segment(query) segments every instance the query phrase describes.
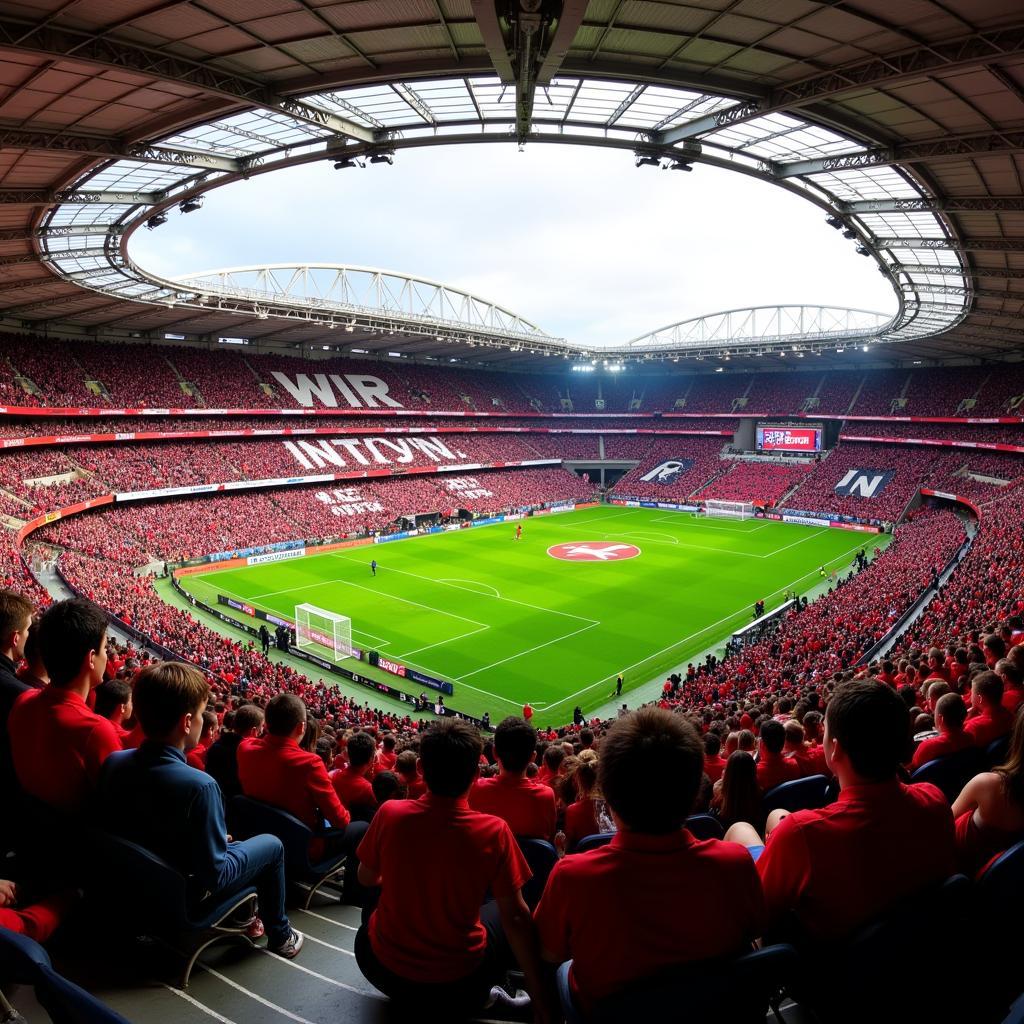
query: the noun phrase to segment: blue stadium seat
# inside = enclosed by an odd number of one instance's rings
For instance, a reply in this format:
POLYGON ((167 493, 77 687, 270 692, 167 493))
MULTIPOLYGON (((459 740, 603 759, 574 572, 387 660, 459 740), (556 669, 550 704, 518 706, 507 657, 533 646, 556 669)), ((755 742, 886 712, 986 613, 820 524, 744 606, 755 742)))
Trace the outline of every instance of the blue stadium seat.
POLYGON ((628 1020, 684 1021, 688 1024, 763 1024, 769 1006, 775 1008, 782 991, 798 968, 799 957, 793 946, 776 944, 731 958, 686 964, 637 981, 621 992, 602 1000, 585 1014, 573 999, 569 978, 572 960, 562 964, 557 971, 557 989, 566 1024, 620 1024, 628 1020))
POLYGON ((860 1024, 883 1015, 886 1020, 926 1020, 933 1024, 950 1024, 974 1018, 958 999, 972 997, 974 986, 950 986, 916 983, 934 973, 936 951, 963 947, 971 884, 963 875, 956 875, 937 886, 932 886, 901 902, 877 919, 861 927, 846 941, 836 944, 817 940, 797 941, 806 968, 788 993, 820 1020, 835 1024, 860 1024))
POLYGON ((986 768, 994 767, 1004 763, 1008 754, 1010 738, 1009 734, 992 741, 985 749, 986 768))
MULTIPOLYGON (((89 993, 56 972, 45 949, 29 937, 0 928, 0 982, 5 986, 12 984, 29 985, 34 988, 36 999, 46 1012, 53 1024, 130 1024, 126 1019, 102 1003, 89 993)), ((8 1008, 0 998, 0 1006, 6 1012, 8 1008)))
POLYGON ((765 817, 774 809, 780 809, 792 812, 808 809, 817 809, 825 806, 829 802, 828 795, 829 780, 826 776, 818 774, 782 783, 768 790, 762 798, 762 807, 765 817))
POLYGON ((308 909, 316 893, 326 884, 340 885, 344 881, 347 853, 335 853, 314 863, 309 857, 310 841, 316 837, 309 827, 289 813, 281 809, 245 796, 237 796, 232 799, 230 809, 231 826, 237 838, 244 839, 263 834, 273 835, 280 839, 284 847, 287 880, 309 887, 302 909, 308 909))
POLYGON ((1024 989, 1020 966, 1024 959, 1024 937, 1020 924, 1024 910, 1024 841, 1016 844, 992 860, 977 876, 972 907, 971 933, 974 943, 985 950, 986 988, 992 998, 992 1009, 1001 1015, 1007 1007, 1024 989))
POLYGON ((589 835, 581 839, 569 853, 584 853, 602 847, 611 841, 615 834, 612 831, 607 833, 597 833, 589 835))
POLYGON ((968 781, 987 768, 987 757, 981 750, 973 747, 929 761, 914 771, 911 776, 911 783, 927 782, 936 785, 952 804, 968 781))
POLYGON ((529 908, 534 909, 539 902, 548 878, 558 859, 557 851, 551 843, 541 839, 525 837, 516 837, 520 848, 532 872, 532 877, 523 888, 523 897, 529 908))
POLYGON ((196 904, 185 876, 155 854, 132 842, 94 829, 87 838, 93 875, 112 907, 119 908, 114 923, 136 935, 141 934, 160 941, 180 954, 186 960, 179 987, 186 990, 195 961, 206 948, 221 939, 235 939, 249 942, 244 921, 254 916, 256 889, 251 885, 208 898, 196 904), (130 899, 123 898, 126 891, 132 894, 130 899))
POLYGON ((723 839, 724 831, 719 819, 709 814, 691 815, 685 822, 685 827, 695 839, 701 840, 712 839, 723 839))

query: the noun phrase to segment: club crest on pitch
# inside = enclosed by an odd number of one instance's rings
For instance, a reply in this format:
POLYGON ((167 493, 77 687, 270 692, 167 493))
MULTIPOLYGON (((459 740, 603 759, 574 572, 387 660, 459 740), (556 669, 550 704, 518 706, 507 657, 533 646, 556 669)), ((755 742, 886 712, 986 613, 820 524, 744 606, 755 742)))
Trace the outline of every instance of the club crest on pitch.
POLYGON ((641 554, 641 549, 637 545, 607 541, 592 541, 588 542, 572 542, 558 544, 548 548, 547 553, 552 557, 562 560, 577 562, 607 562, 634 558, 641 554))

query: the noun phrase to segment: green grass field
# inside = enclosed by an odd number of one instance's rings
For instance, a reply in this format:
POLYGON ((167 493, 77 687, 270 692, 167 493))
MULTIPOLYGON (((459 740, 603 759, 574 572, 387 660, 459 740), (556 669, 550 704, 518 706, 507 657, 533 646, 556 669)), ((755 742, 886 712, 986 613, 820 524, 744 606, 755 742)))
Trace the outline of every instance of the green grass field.
POLYGON ((592 710, 610 699, 618 671, 625 673, 627 691, 685 663, 750 620, 753 601, 764 597, 770 610, 787 589, 807 590, 819 582, 819 566, 845 570, 859 546, 878 544, 877 536, 760 521, 707 520, 673 512, 606 506, 523 521, 523 538, 515 542, 513 522, 256 566, 212 571, 183 578, 183 587, 212 606, 220 593, 292 619, 296 604, 309 603, 352 618, 354 644, 454 683, 447 705, 477 716, 487 710, 495 721, 531 702, 544 722, 568 720, 575 704, 592 710), (635 545, 641 554, 619 561, 562 561, 547 554, 550 546, 599 542, 635 545), (375 578, 369 568, 372 557, 380 564, 375 578))

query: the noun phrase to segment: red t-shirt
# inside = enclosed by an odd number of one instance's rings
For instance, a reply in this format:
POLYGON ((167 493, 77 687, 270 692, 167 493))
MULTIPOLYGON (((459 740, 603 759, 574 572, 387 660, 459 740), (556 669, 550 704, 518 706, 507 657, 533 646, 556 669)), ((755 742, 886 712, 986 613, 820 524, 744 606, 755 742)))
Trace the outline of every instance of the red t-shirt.
POLYGON ((576 801, 566 808, 564 830, 566 838, 567 849, 587 836, 602 832, 597 817, 595 801, 588 797, 576 801))
POLYGON ((791 755, 799 769, 801 778, 819 774, 827 776, 831 775, 825 759, 824 749, 821 745, 806 746, 791 755))
POLYGON ((1024 701, 1024 690, 1009 687, 1005 687, 1002 699, 1002 706, 1012 714, 1015 713, 1024 701))
POLYGON ((479 812, 494 815, 506 821, 514 835, 551 840, 555 833, 556 821, 556 805, 553 790, 548 786, 507 774, 500 774, 495 777, 478 780, 471 790, 469 796, 469 806, 479 812))
POLYGON ((27 691, 18 698, 10 712, 8 726, 12 758, 18 779, 24 790, 39 800, 65 811, 80 809, 93 790, 101 766, 109 754, 122 748, 121 740, 112 722, 90 711, 84 699, 75 692, 50 685, 44 689, 27 691))
POLYGON ((711 757, 705 754, 704 761, 704 773, 707 774, 712 783, 719 781, 724 773, 726 762, 718 755, 711 757))
MULTIPOLYGON (((320 829, 322 817, 333 827, 342 828, 351 820, 348 811, 339 800, 322 760, 314 753, 302 750, 294 739, 268 735, 242 741, 237 750, 238 778, 245 795, 285 810, 314 830, 320 829)), ((323 850, 322 841, 314 840, 309 853, 316 860, 323 850)))
POLYGON ((773 832, 758 863, 770 922, 775 923, 793 909, 810 935, 826 939, 840 939, 905 896, 951 876, 955 871, 953 820, 950 807, 939 789, 931 784, 904 785, 895 780, 844 788, 835 803, 821 809, 796 812, 783 819, 773 832))
POLYGON ((1013 714, 1000 704, 999 708, 982 710, 977 716, 968 720, 964 728, 976 746, 984 747, 999 738, 1006 735, 1012 730, 1015 720, 1013 714))
POLYGON ((919 744, 914 753, 911 764, 912 769, 916 769, 933 760, 965 749, 974 745, 972 738, 963 729, 953 732, 942 733, 938 736, 925 739, 919 744))
POLYGON ((779 754, 775 754, 763 749, 759 754, 756 769, 757 780, 762 790, 766 791, 781 783, 795 780, 801 777, 802 773, 798 764, 794 761, 779 754))
POLYGON ((429 793, 418 800, 388 801, 379 807, 356 853, 362 865, 382 877, 380 900, 369 921, 369 935, 373 951, 385 967, 402 977, 417 982, 447 982, 464 978, 479 966, 488 942, 478 913, 488 891, 498 898, 513 896, 532 875, 506 822, 472 810, 465 799, 442 798, 429 793))
POLYGON ((663 836, 619 831, 607 846, 586 853, 567 856, 554 867, 534 916, 544 954, 557 962, 573 959, 570 981, 584 1008, 634 981, 673 965, 742 952, 763 929, 766 911, 756 868, 747 850, 740 845, 713 840, 697 841, 685 829, 663 836))
POLYGON ((349 811, 356 811, 375 808, 377 804, 370 781, 365 777, 365 766, 357 769, 349 767, 331 773, 330 780, 338 798, 349 811))

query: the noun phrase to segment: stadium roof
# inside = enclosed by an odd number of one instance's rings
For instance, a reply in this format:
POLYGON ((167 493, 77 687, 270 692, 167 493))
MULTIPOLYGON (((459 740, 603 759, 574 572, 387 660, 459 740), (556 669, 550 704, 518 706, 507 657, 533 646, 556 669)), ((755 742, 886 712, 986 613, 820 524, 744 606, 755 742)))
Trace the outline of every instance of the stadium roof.
MULTIPOLYGON (((285 320, 257 301, 224 303, 139 271, 126 254, 131 232, 221 184, 295 163, 329 159, 339 164, 400 159, 404 147, 473 142, 567 142, 616 147, 635 153, 640 176, 650 164, 680 168, 704 161, 771 181, 814 201, 893 282, 900 301, 896 318, 879 330, 888 359, 1002 358, 1018 351, 1024 336, 1024 10, 1010 0, 813 2, 809 0, 704 0, 686 4, 631 0, 421 0, 346 2, 322 0, 0 0, 0 317, 32 329, 227 335, 307 344, 324 339, 323 319, 285 320)), ((497 360, 538 361, 515 339, 483 334, 483 354, 497 360)), ((452 345, 432 329, 403 333, 412 352, 452 345)), ((664 332, 656 332, 658 358, 672 353, 664 332)), ((622 354, 633 359, 645 346, 623 339, 622 354)), ((706 354, 692 344, 677 354, 706 354)))

